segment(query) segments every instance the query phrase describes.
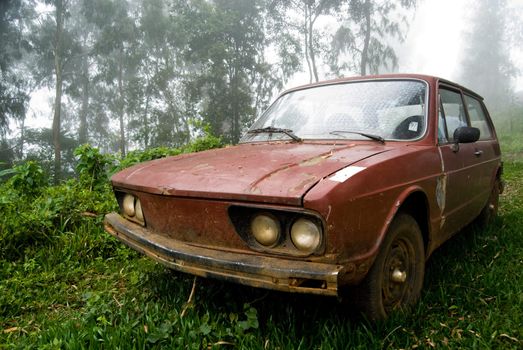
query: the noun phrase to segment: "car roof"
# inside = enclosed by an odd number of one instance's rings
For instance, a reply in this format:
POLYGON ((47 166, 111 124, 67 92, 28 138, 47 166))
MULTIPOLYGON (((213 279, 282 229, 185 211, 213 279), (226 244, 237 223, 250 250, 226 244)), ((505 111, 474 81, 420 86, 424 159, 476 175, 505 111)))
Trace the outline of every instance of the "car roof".
POLYGON ((390 80, 413 79, 426 81, 431 84, 443 83, 454 87, 460 89, 464 92, 477 98, 483 101, 483 97, 471 90, 463 86, 449 80, 434 76, 419 74, 383 74, 379 75, 356 76, 340 78, 316 82, 314 83, 302 85, 283 91, 280 95, 283 95, 293 91, 305 89, 318 86, 329 85, 347 82, 358 81, 386 80, 390 79, 390 80))

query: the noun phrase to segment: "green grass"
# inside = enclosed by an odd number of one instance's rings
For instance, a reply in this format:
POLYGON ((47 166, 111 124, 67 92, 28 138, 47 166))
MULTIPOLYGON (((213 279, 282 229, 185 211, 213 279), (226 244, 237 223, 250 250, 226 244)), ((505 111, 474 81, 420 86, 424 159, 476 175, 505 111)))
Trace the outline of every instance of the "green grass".
POLYGON ((193 301, 187 305, 194 277, 170 271, 127 248, 103 232, 100 218, 85 220, 77 230, 56 236, 45 245, 34 246, 26 250, 24 259, 13 261, 0 261, 0 348, 108 348, 247 348, 272 349, 349 348, 353 349, 478 348, 522 349, 523 342, 523 162, 510 161, 505 163, 506 190, 501 199, 500 218, 484 231, 468 229, 456 236, 439 249, 428 262, 424 288, 420 302, 410 315, 397 314, 384 323, 371 325, 339 305, 335 299, 266 291, 213 280, 197 279, 193 301))

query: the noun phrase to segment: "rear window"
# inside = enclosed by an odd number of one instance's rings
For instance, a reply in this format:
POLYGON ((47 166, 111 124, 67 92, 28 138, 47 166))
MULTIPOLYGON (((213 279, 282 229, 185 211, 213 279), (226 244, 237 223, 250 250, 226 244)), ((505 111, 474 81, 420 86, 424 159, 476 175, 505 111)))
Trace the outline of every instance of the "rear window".
POLYGON ((492 139, 492 132, 483 108, 481 102, 474 98, 469 96, 465 95, 465 100, 471 124, 471 126, 478 128, 480 131, 480 140, 492 139))

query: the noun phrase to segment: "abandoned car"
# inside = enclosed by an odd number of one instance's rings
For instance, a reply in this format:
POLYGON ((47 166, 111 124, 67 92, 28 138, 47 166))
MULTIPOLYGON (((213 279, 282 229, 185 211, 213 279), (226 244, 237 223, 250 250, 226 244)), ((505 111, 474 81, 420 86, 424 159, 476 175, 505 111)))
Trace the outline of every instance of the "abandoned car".
POLYGON ((480 96, 466 88, 439 78, 420 75, 387 75, 334 80, 299 87, 284 92, 246 133, 238 145, 150 161, 127 168, 111 177, 121 213, 109 213, 105 219, 105 229, 129 246, 176 270, 200 276, 211 277, 274 290, 347 297, 371 319, 383 319, 396 309, 402 309, 416 303, 423 283, 425 262, 434 250, 462 228, 475 220, 485 226, 497 212, 499 194, 502 190, 500 149, 492 122, 480 96))

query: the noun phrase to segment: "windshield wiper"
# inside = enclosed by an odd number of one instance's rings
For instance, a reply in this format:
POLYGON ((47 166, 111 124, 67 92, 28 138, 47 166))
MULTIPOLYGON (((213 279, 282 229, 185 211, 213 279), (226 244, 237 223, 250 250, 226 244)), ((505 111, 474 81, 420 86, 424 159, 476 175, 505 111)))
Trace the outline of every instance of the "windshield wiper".
POLYGON ((294 140, 301 143, 302 139, 301 138, 295 135, 291 129, 287 129, 279 128, 271 126, 268 126, 268 127, 249 130, 247 133, 249 134, 270 133, 268 134, 277 133, 282 133, 288 136, 294 140))
MULTIPOLYGON (((385 144, 385 139, 382 137, 378 135, 370 134, 362 132, 357 131, 345 130, 339 130, 335 131, 332 131, 328 133, 330 134, 337 135, 345 133, 357 134, 368 138, 379 142, 383 144, 385 144)), ((339 135, 342 136, 344 135, 339 135)))

